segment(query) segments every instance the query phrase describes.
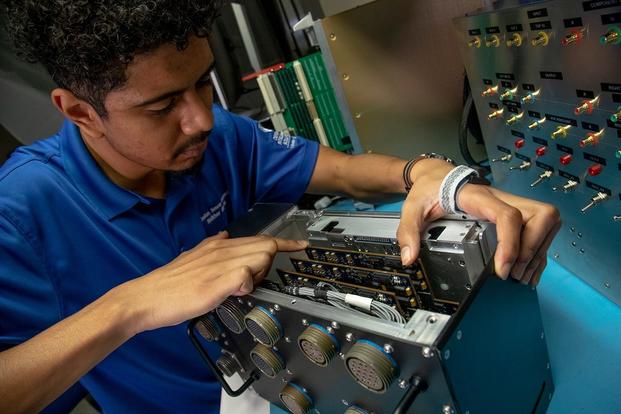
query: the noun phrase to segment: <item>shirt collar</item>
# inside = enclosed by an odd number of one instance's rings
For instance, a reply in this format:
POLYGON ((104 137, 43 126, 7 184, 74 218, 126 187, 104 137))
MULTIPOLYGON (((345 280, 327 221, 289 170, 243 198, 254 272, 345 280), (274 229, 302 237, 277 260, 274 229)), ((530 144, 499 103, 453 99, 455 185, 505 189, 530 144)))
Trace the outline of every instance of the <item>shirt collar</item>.
POLYGON ((69 120, 65 120, 60 133, 61 154, 65 169, 80 191, 105 218, 109 220, 131 209, 138 203, 151 204, 149 199, 119 186, 112 182, 105 174, 93 158, 83 142, 81 135, 77 126, 69 120))

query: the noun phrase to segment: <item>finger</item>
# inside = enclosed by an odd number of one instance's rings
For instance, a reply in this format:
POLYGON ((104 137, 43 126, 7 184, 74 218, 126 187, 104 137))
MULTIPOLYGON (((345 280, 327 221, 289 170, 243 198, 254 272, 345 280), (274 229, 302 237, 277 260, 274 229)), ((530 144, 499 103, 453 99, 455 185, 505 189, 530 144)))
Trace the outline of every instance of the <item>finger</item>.
POLYGON ((547 265, 547 257, 544 257, 544 260, 540 263, 538 268, 537 269, 534 273, 532 279, 531 277, 530 285, 533 286, 537 286, 539 283, 543 273, 547 265))
POLYGON ((224 240, 218 240, 214 243, 214 247, 221 248, 232 246, 238 247, 246 245, 255 245, 258 243, 275 243, 275 249, 279 251, 296 251, 307 247, 308 243, 306 240, 294 240, 264 235, 235 238, 231 238, 224 240))
POLYGON ((218 268, 220 272, 228 272, 244 266, 249 268, 255 280, 259 279, 270 269, 274 256, 274 254, 267 251, 258 251, 241 256, 237 256, 220 262, 216 262, 218 268))
POLYGON ((509 205, 496 197, 485 187, 470 185, 465 185, 460 193, 459 205, 468 213, 479 218, 486 219, 496 224, 497 240, 498 240, 496 252, 494 257, 496 274, 503 279, 507 278, 514 263, 518 255, 520 242, 520 236, 522 228, 522 216, 519 210, 509 205))
POLYGON ((518 279, 522 284, 528 284, 533 276, 535 271, 538 269, 541 262, 543 260, 541 256, 534 256, 528 265, 523 272, 523 273, 522 277, 518 279))
POLYGON ((425 213, 424 207, 421 202, 413 200, 406 200, 402 208, 401 217, 397 232, 397 237, 401 250, 401 260, 403 265, 407 266, 412 264, 418 256, 420 249, 421 228, 423 224, 425 213))
POLYGON ((229 271, 225 272, 216 279, 212 285, 221 302, 229 296, 241 296, 246 295, 252 292, 254 288, 254 283, 251 269, 247 266, 241 266, 229 271))
POLYGON ((511 275, 516 279, 521 279, 527 267, 541 248, 546 240, 550 239, 549 234, 556 235, 554 229, 559 223, 558 215, 555 209, 543 206, 534 216, 527 221, 523 229, 522 234, 519 254, 517 259, 511 270, 511 275))

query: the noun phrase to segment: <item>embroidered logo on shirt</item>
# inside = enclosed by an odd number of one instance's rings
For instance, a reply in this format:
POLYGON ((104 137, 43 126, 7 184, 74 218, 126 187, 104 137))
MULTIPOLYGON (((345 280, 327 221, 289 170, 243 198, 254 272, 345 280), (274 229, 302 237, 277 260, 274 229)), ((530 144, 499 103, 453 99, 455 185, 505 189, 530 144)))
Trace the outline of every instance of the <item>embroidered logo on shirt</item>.
POLYGON ((204 213, 202 214, 201 219, 202 222, 206 222, 208 224, 212 223, 214 220, 221 216, 221 214, 226 210, 227 202, 226 198, 230 192, 226 191, 226 192, 222 194, 218 203, 211 207, 204 213))
POLYGON ((294 148, 297 144, 297 137, 295 136, 291 136, 288 132, 284 131, 275 131, 273 135, 273 140, 280 145, 284 146, 288 148, 294 148))

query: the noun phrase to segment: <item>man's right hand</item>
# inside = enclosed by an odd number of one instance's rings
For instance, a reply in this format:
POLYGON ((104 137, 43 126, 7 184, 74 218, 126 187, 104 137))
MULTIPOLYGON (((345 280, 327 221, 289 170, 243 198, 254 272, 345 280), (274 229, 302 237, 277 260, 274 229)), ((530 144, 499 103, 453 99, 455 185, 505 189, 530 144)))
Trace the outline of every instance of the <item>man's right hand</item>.
POLYGON ((210 311, 231 295, 240 296, 248 294, 253 291, 255 285, 265 277, 277 252, 282 251, 297 251, 306 247, 308 242, 281 239, 267 236, 258 236, 238 238, 228 238, 228 233, 224 232, 206 239, 191 250, 183 253, 170 263, 146 275, 125 283, 109 292, 114 300, 123 304, 132 314, 133 333, 174 325, 210 311))

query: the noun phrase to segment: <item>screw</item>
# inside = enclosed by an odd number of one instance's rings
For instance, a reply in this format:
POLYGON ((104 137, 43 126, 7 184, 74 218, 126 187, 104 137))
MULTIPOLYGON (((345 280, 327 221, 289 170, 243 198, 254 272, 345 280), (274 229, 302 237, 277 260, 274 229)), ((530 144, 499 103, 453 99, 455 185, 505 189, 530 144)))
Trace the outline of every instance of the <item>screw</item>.
POLYGON ((306 319, 302 319, 302 321, 301 322, 303 326, 308 326, 309 324, 308 320, 306 319))
POLYGON ((553 255, 554 259, 558 259, 560 257, 559 253, 554 253, 553 255))
POLYGON ((253 303, 251 301, 247 301, 247 306, 249 307, 253 307, 253 303))
POLYGON ((462 331, 460 330, 458 330, 456 334, 456 336, 457 340, 461 340, 462 336, 462 331))
POLYGON ((290 343, 291 343, 291 339, 288 337, 283 338, 285 339, 285 342, 290 343))
POLYGON ((275 309, 270 307, 269 310, 268 308, 269 313, 273 314, 275 313, 275 309))
POLYGON ((344 360, 345 358, 345 354, 341 352, 340 354, 339 352, 339 357, 344 360))
POLYGON ((437 320, 436 316, 430 316, 427 318, 427 322, 430 324, 433 324, 437 322, 437 320))
POLYGON ((228 341, 224 341, 223 344, 225 346, 229 346, 229 342, 228 341))
POLYGON ((609 282, 605 282, 604 285, 605 288, 609 289, 610 287, 611 286, 609 282))
POLYGON ((243 299, 240 297, 237 299, 240 304, 243 304, 243 299))
POLYGON ((576 228, 575 230, 575 227, 571 226, 573 227, 570 227, 570 232, 575 232, 576 228))
POLYGON ((433 357, 434 354, 432 349, 431 348, 426 346, 422 348, 422 354, 425 358, 429 358, 433 357))
POLYGON ((334 334, 334 328, 331 326, 327 326, 326 329, 330 334, 334 334))
POLYGON ((293 372, 289 369, 287 369, 286 372, 288 375, 293 375, 293 372))
POLYGON ((544 336, 544 332, 541 332, 540 338, 543 339, 544 339, 545 335, 544 336))
POLYGON ((293 299, 290 301, 291 305, 293 305, 298 301, 295 299, 293 299))
POLYGON ((546 369, 549 370, 550 370, 550 366, 551 368, 550 363, 547 363, 546 365, 546 369))
POLYGON ((280 306, 278 304, 274 304, 273 309, 275 310, 273 311, 278 311, 280 310, 280 306))
POLYGON ((398 386, 402 389, 403 389, 407 388, 408 384, 408 382, 404 379, 399 379, 398 384, 398 386))
POLYGON ((345 73, 342 75, 342 78, 345 80, 349 80, 350 77, 349 74, 345 73))
POLYGON ((451 406, 449 405, 444 405, 442 408, 442 413, 445 414, 454 414, 455 412, 451 406))
POLYGON ((334 41, 336 40, 336 36, 335 33, 330 33, 329 37, 330 39, 330 40, 334 41))
POLYGON ((221 335, 222 338, 226 338, 227 336, 225 332, 224 331, 221 335))
POLYGON ((335 329, 339 329, 340 326, 338 322, 334 321, 331 322, 331 327, 335 329))
POLYGON ((450 350, 447 349, 444 353, 444 359, 447 360, 450 358, 450 350))
POLYGON ((348 342, 352 342, 354 340, 354 336, 353 333, 350 332, 346 334, 345 337, 348 342))
POLYGON ((355 118, 358 119, 362 117, 360 116, 362 116, 360 112, 356 112, 358 113, 355 113, 355 118))
POLYGON ((343 405, 348 406, 349 406, 349 402, 347 400, 343 399, 341 401, 343 405))
POLYGON ((393 353, 394 349, 392 345, 390 344, 385 344, 383 348, 385 352, 389 354, 393 353))

